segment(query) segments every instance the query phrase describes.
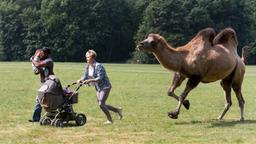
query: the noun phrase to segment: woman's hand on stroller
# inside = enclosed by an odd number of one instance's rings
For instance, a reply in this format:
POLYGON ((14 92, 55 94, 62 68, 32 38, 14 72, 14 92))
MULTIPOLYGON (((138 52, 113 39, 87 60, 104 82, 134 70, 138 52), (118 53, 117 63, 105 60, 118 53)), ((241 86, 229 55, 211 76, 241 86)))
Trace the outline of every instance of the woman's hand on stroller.
POLYGON ((83 80, 80 79, 75 82, 72 84, 81 84, 83 80))
POLYGON ((91 81, 87 80, 82 80, 80 79, 75 82, 72 84, 87 84, 91 81))
POLYGON ((84 84, 89 84, 91 82, 89 80, 85 80, 81 82, 84 84))

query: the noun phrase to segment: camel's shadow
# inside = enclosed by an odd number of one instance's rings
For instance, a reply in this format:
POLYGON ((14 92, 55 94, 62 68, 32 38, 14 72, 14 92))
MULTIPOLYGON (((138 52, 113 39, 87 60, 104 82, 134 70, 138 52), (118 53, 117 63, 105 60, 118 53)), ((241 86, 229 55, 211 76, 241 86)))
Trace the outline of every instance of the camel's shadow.
POLYGON ((175 125, 189 125, 193 124, 191 125, 196 124, 210 124, 210 125, 206 127, 208 128, 223 127, 232 127, 236 125, 249 124, 256 124, 256 120, 246 120, 242 121, 236 120, 224 120, 213 119, 209 120, 201 121, 197 121, 181 122, 174 122, 175 125))
POLYGON ((236 125, 249 124, 256 124, 256 120, 247 120, 241 121, 237 120, 229 121, 222 120, 224 121, 217 120, 216 121, 211 123, 211 126, 208 126, 208 128, 221 127, 232 127, 236 125))

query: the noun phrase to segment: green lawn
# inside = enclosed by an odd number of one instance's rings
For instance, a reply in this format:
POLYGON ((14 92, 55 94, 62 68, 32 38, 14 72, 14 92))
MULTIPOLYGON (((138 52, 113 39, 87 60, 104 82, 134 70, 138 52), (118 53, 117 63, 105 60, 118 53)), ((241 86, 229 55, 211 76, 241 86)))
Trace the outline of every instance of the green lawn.
MULTIPOLYGON (((41 126, 37 123, 29 123, 28 120, 32 115, 35 98, 39 84, 39 77, 32 74, 31 65, 29 62, 0 62, 0 74, 1 80, 0 93, 0 143, 35 144, 48 143, 53 144, 60 143, 75 144, 79 143, 94 144, 98 143, 107 144, 122 144, 133 143, 137 144, 144 143, 148 144, 153 143, 180 143, 184 144, 193 143, 228 143, 232 144, 237 143, 246 143, 251 144, 256 142, 256 66, 247 66, 243 87, 243 94, 246 102, 245 107, 245 121, 242 123, 238 121, 240 116, 239 108, 234 93, 232 99, 234 103, 222 121, 215 120, 222 111, 224 107, 224 100, 223 91, 218 82, 207 84, 201 84, 188 95, 191 105, 190 110, 186 110, 182 107, 179 119, 175 120, 168 118, 167 113, 176 107, 177 101, 167 96, 167 89, 173 73, 166 70, 159 65, 108 64, 104 64, 113 86, 111 93, 107 102, 110 104, 123 107, 124 113, 124 117, 122 121, 118 120, 117 116, 113 112, 114 125, 102 125, 106 119, 96 102, 95 91, 93 87, 82 87, 80 90, 79 103, 74 105, 75 111, 85 113, 88 119, 86 125, 79 127, 74 126, 61 128, 57 128, 49 126, 41 126)), ((55 73, 60 79, 63 86, 69 84, 75 80, 79 79, 84 70, 84 63, 55 63, 55 73)), ((181 92, 184 87, 184 83, 180 88, 176 90, 177 94, 181 92)))

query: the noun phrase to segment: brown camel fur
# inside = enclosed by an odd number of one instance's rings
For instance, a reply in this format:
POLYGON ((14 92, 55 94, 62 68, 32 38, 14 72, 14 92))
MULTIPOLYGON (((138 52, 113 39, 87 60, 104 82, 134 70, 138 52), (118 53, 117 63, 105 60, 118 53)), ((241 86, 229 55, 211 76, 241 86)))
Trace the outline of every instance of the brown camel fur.
POLYGON ((218 119, 222 119, 232 104, 231 99, 231 89, 233 89, 235 93, 239 103, 240 111, 240 121, 244 120, 243 114, 244 112, 244 101, 241 90, 242 83, 245 71, 245 65, 237 53, 237 47, 238 43, 235 31, 231 28, 224 29, 216 35, 215 31, 211 28, 207 28, 200 31, 190 42, 183 46, 175 48, 171 47, 166 41, 163 37, 157 34, 151 34, 137 46, 140 50, 153 53, 162 66, 169 70, 176 71, 172 82, 168 90, 168 95, 174 97, 179 101, 175 111, 167 113, 170 118, 177 119, 182 103, 188 110, 190 105, 188 100, 186 100, 186 97, 191 90, 193 89, 201 82, 205 83, 214 82, 221 79, 220 83, 225 93, 226 102, 224 110, 218 118, 218 119), (174 90, 187 78, 188 78, 185 89, 179 97, 174 94, 174 90))

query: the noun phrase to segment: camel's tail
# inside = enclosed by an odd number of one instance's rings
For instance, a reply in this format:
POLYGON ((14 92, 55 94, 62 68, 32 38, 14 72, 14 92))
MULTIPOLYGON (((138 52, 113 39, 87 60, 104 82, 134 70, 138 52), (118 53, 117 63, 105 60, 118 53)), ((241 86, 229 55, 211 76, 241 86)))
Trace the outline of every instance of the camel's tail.
POLYGON ((246 64, 247 64, 247 60, 249 52, 249 47, 248 46, 244 46, 242 49, 242 51, 241 60, 246 64))
POLYGON ((224 29, 216 35, 213 41, 214 46, 215 45, 218 44, 224 44, 228 45, 229 49, 230 48, 238 49, 237 48, 238 43, 236 33, 234 30, 235 29, 230 28, 226 28, 224 29))

